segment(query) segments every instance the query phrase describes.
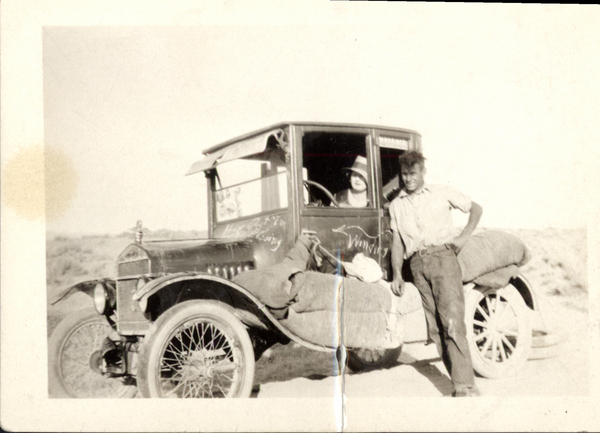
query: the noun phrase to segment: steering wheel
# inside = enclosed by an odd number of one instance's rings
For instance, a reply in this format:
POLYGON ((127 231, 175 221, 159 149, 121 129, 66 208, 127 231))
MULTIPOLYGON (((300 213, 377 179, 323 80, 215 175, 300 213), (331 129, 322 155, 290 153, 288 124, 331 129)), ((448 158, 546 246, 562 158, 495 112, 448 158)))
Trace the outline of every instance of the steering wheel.
POLYGON ((303 180, 303 182, 305 186, 309 192, 310 194, 310 186, 314 186, 321 190, 331 201, 331 203, 333 203, 335 207, 339 207, 338 203, 331 192, 326 188, 320 184, 314 181, 308 180, 303 180))

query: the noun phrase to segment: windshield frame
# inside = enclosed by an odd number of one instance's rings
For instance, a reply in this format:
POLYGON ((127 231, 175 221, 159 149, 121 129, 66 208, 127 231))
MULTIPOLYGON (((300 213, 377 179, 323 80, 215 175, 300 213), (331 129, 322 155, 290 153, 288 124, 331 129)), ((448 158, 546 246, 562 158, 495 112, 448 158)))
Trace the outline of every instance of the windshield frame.
MULTIPOLYGON (((291 200, 293 187, 291 146, 289 140, 289 128, 280 128, 272 131, 268 137, 264 151, 245 156, 218 164, 213 169, 206 171, 207 181, 207 190, 209 222, 209 236, 212 237, 216 227, 273 214, 279 214, 287 212, 292 204, 291 200), (218 205, 217 194, 232 188, 239 188, 255 182, 267 181, 274 178, 278 178, 278 183, 285 179, 286 184, 285 189, 280 190, 280 206, 274 208, 226 219, 218 217, 218 205), (238 182, 222 182, 219 172, 219 168, 223 169, 230 164, 240 160, 257 160, 263 163, 270 162, 275 165, 269 168, 274 172, 265 175, 263 174, 257 177, 249 177, 238 182), (273 156, 268 155, 264 158, 258 158, 259 155, 268 154, 277 155, 273 152, 281 152, 279 160, 274 164, 273 156), (285 200, 281 200, 282 194, 285 196, 285 200), (276 167, 284 169, 279 172, 276 167)), ((240 142, 231 144, 235 147, 240 142)))

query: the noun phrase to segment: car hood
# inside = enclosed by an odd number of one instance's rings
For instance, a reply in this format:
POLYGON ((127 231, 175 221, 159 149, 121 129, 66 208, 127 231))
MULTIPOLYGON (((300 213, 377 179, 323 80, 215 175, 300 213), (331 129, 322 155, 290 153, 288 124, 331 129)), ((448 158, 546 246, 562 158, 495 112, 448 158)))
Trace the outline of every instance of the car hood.
POLYGON ((208 272, 212 273, 216 270, 218 274, 225 267, 246 267, 253 268, 255 260, 252 242, 244 240, 233 240, 221 241, 213 239, 209 240, 148 241, 141 244, 131 244, 121 253, 118 259, 118 275, 131 274, 132 265, 141 270, 148 269, 146 273, 159 274, 165 274, 179 272, 208 272))

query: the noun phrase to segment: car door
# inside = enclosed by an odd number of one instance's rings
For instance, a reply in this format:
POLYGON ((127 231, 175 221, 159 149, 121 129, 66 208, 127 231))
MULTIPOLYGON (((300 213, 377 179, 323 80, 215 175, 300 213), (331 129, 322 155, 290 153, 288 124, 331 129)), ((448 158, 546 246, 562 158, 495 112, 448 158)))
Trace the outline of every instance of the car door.
MULTIPOLYGON (((316 232, 323 247, 343 261, 351 261, 357 253, 361 253, 379 262, 382 258, 380 214, 378 207, 379 199, 376 195, 374 170, 372 164, 373 151, 372 146, 372 130, 365 128, 337 127, 313 127, 306 126, 296 128, 296 142, 300 143, 298 163, 299 207, 299 229, 316 232), (333 199, 343 197, 346 190, 352 190, 350 178, 352 173, 366 174, 366 205, 361 207, 351 206, 345 199, 336 205, 333 199), (365 170, 360 169, 358 162, 367 160, 365 170)), ((327 271, 333 269, 321 269, 327 271)))

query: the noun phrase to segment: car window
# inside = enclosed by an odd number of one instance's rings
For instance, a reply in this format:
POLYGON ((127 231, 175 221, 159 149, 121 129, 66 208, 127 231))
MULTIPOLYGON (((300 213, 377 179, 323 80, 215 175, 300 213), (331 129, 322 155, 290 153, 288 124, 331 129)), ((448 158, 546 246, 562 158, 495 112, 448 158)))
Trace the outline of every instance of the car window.
POLYGON ((348 202, 348 197, 350 193, 350 203, 365 205, 360 207, 372 207, 372 186, 369 181, 366 146, 366 134, 330 132, 306 132, 302 139, 302 172, 304 205, 314 207, 332 207, 332 198, 338 201, 346 203, 347 207, 351 206, 348 202), (351 178, 353 173, 364 178, 365 188, 364 194, 358 193, 356 189, 352 188, 351 178), (366 196, 364 201, 358 201, 362 195, 366 196))
POLYGON ((285 208, 288 206, 288 189, 289 155, 275 138, 271 137, 264 152, 223 163, 217 167, 217 184, 214 194, 214 201, 216 208, 216 216, 217 222, 227 221, 285 208))
POLYGON ((401 138, 380 136, 378 141, 380 148, 380 168, 382 179, 382 194, 384 199, 384 203, 391 201, 398 193, 402 185, 400 174, 400 169, 398 157, 404 153, 408 147, 408 139, 401 138))

